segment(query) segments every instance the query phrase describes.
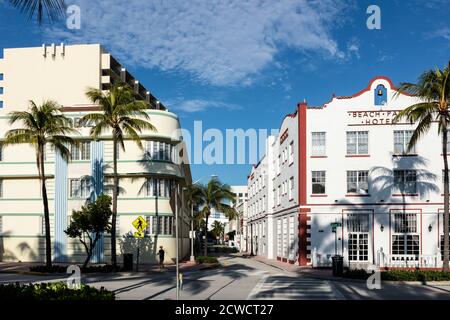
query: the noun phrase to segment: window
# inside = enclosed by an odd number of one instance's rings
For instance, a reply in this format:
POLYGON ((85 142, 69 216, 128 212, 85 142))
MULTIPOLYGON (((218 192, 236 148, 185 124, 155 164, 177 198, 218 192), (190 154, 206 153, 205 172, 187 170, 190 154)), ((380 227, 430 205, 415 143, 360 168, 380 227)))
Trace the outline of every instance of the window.
POLYGON ((162 142, 156 141, 147 141, 146 146, 146 152, 152 160, 172 161, 172 152, 173 146, 169 143, 162 142))
POLYGON ((395 255, 418 255, 420 252, 420 239, 419 235, 392 235, 392 253, 395 255))
POLYGON ((281 257, 282 253, 282 236, 281 223, 281 219, 277 219, 277 256, 280 257, 281 257))
POLYGON ((71 198, 75 198, 84 199, 89 197, 90 195, 90 184, 88 179, 70 179, 69 182, 69 188, 70 196, 71 198))
POLYGON ((366 194, 368 194, 368 171, 347 171, 347 193, 366 194))
POLYGON ((0 161, 3 161, 3 152, 4 148, 2 144, 0 142, 0 161))
MULTIPOLYGON (((41 216, 40 219, 40 230, 39 230, 41 235, 45 235, 45 229, 46 231, 45 224, 45 220, 44 216, 41 216)), ((52 236, 54 232, 53 227, 52 218, 50 218, 50 232, 52 236)))
POLYGON ((326 133, 324 132, 312 132, 312 156, 324 156, 326 153, 326 133))
POLYGON ((80 142, 79 141, 78 145, 72 145, 71 148, 71 156, 72 160, 90 160, 90 141, 80 142))
POLYGON ((174 226, 173 217, 171 216, 153 216, 152 219, 152 227, 153 225, 152 232, 153 234, 164 235, 173 235, 174 233, 174 226))
POLYGON ((407 153, 407 148, 412 136, 413 132, 414 131, 408 130, 403 130, 401 131, 394 131, 394 154, 415 154, 415 147, 414 147, 408 152, 407 153))
POLYGON ((292 164, 294 161, 294 142, 292 141, 289 145, 289 164, 292 164))
POLYGON ((276 161, 276 166, 277 174, 279 175, 281 171, 281 155, 278 155, 277 162, 276 161))
POLYGON ((279 206, 281 202, 281 185, 279 185, 277 191, 277 200, 276 198, 277 202, 278 207, 279 206))
POLYGON ((3 232, 3 216, 0 216, 0 234, 4 233, 3 232))
POLYGON ((3 108, 3 101, 0 100, 0 108, 3 108))
POLYGON ((2 73, 0 73, 0 81, 4 80, 4 74, 2 73))
POLYGON ((293 199, 294 189, 294 179, 292 176, 289 181, 289 200, 292 200, 293 199))
POLYGON ((417 192, 416 174, 416 170, 394 170, 394 183, 396 187, 397 191, 403 194, 416 194, 417 192))
POLYGON ((325 190, 326 176, 325 171, 312 171, 312 193, 315 194, 325 194, 325 190))
POLYGON ((151 196, 156 197, 154 196, 165 197, 170 197, 170 192, 172 188, 173 184, 173 181, 168 179, 146 178, 145 189, 145 195, 149 197, 151 196))
POLYGON ((392 253, 396 255, 418 255, 420 252, 420 237, 417 233, 417 213, 394 213, 393 231, 398 234, 392 235, 392 253))
POLYGON ((397 233, 416 233, 417 231, 417 214, 415 213, 396 213, 398 214, 394 214, 394 232, 397 233))
POLYGON ((3 198, 3 180, 0 179, 0 198, 3 198))
POLYGON ((289 260, 294 260, 295 258, 295 237, 294 220, 294 216, 290 216, 289 219, 289 260))
POLYGON ((288 235, 287 222, 288 222, 286 217, 284 218, 283 219, 283 253, 283 257, 287 257, 288 255, 288 235))
POLYGON ((350 155, 367 155, 368 153, 368 131, 350 131, 352 132, 347 132, 347 154, 350 155))
POLYGON ((117 142, 116 145, 117 145, 116 150, 116 155, 117 159, 121 159, 120 158, 122 147, 120 142, 117 142))
POLYGON ((3 94, 4 92, 4 88, 2 87, 0 87, 0 94, 3 94))
POLYGON ((347 219, 347 226, 348 232, 369 232, 369 215, 367 214, 348 214, 347 219))

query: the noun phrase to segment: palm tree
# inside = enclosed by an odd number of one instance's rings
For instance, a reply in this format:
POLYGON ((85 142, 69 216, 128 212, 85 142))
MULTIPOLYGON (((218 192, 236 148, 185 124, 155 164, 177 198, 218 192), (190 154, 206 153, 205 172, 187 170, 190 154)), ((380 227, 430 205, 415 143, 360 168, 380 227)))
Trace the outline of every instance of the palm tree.
POLYGON ((113 208, 111 232, 111 262, 114 267, 117 268, 116 247, 116 230, 117 208, 117 199, 119 191, 119 181, 117 171, 118 145, 120 144, 122 150, 125 151, 124 140, 128 139, 132 140, 137 144, 139 148, 143 149, 139 134, 144 130, 156 131, 155 127, 149 122, 150 118, 146 112, 146 110, 149 106, 145 101, 137 99, 131 87, 124 83, 115 83, 107 92, 94 88, 89 88, 86 93, 87 97, 94 103, 100 106, 100 112, 96 112, 85 115, 80 120, 81 124, 93 123, 95 125, 90 129, 90 134, 93 139, 97 139, 103 132, 112 130, 113 152, 113 197, 112 204, 113 208))
POLYGON ((39 25, 42 23, 44 18, 44 14, 46 15, 50 22, 56 21, 60 19, 65 16, 66 5, 64 0, 9 0, 12 6, 18 8, 22 12, 28 15, 28 18, 31 20, 36 14, 36 19, 39 25))
POLYGON ((35 149, 38 172, 42 193, 44 210, 46 249, 46 265, 50 268, 52 263, 51 256, 51 243, 50 224, 49 209, 46 185, 45 167, 44 165, 46 145, 49 145, 61 154, 64 159, 69 160, 70 154, 68 147, 74 143, 73 139, 66 135, 78 133, 71 126, 70 120, 63 115, 61 107, 54 101, 49 100, 38 106, 32 101, 30 101, 29 111, 21 111, 11 112, 9 122, 11 125, 21 121, 23 127, 9 130, 6 134, 4 144, 31 144, 35 149))
POLYGON ((414 131, 408 146, 408 151, 414 147, 422 136, 428 132, 433 122, 438 122, 438 134, 442 136, 442 154, 444 165, 444 241, 443 267, 445 271, 449 269, 449 179, 447 153, 448 127, 450 120, 450 112, 449 108, 450 94, 450 60, 447 66, 443 70, 437 69, 424 72, 419 78, 417 84, 411 83, 402 83, 396 95, 401 93, 405 93, 417 96, 422 101, 403 109, 393 121, 397 121, 404 118, 412 123, 419 123, 414 131))
POLYGON ((207 256, 207 242, 208 220, 212 210, 214 210, 218 212, 222 212, 226 215, 232 211, 233 211, 232 207, 226 203, 235 202, 235 194, 231 191, 230 186, 226 184, 222 184, 218 178, 214 177, 205 185, 198 184, 200 189, 201 197, 203 206, 200 212, 202 217, 205 219, 205 227, 204 250, 204 255, 207 256))
POLYGON ((223 239, 224 229, 225 226, 224 223, 218 222, 220 221, 215 220, 212 225, 212 232, 215 237, 220 237, 218 238, 223 239))

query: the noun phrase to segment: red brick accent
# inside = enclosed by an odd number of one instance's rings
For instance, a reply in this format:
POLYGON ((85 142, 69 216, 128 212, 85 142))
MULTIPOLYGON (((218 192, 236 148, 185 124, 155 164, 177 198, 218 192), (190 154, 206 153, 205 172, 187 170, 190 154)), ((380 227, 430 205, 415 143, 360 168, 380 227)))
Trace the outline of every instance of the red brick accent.
POLYGON ((308 239, 309 235, 307 222, 311 218, 306 215, 310 212, 310 208, 300 208, 298 218, 298 246, 299 250, 298 254, 299 254, 298 262, 300 266, 306 266, 310 259, 307 258, 307 247, 308 239))

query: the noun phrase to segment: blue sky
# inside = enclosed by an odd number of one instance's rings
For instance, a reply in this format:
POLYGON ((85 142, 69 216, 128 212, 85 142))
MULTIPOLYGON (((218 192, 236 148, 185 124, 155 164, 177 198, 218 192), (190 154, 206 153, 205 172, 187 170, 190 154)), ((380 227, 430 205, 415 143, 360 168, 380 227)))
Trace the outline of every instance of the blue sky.
MULTIPOLYGON (((129 0, 125 3, 118 0, 99 1, 77 0, 66 2, 81 7, 81 30, 69 30, 62 24, 38 26, 10 6, 6 0, 0 0, 0 49, 11 47, 40 46, 43 42, 100 43, 121 61, 147 88, 173 111, 179 114, 183 128, 192 130, 194 121, 203 121, 203 129, 214 128, 221 130, 238 128, 277 129, 285 114, 293 111, 297 103, 306 99, 309 105, 320 105, 329 100, 332 94, 349 95, 365 87, 370 79, 377 75, 388 75, 395 83, 415 81, 421 71, 438 66, 443 67, 450 58, 450 0, 410 0, 359 1, 329 0, 318 1, 298 0, 274 1, 265 0, 191 1, 182 2, 160 0, 152 1, 129 0), (370 30, 366 27, 367 7, 374 4, 381 8, 381 30, 370 30)), ((229 184, 245 184, 250 165, 192 165, 194 179, 207 179, 213 173, 229 184)))

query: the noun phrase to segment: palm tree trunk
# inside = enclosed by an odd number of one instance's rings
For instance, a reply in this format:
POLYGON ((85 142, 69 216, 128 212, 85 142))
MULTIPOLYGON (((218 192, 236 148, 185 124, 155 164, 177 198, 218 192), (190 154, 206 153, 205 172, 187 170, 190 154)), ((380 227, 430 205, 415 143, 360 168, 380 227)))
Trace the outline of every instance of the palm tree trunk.
POLYGON ((44 211, 45 233, 46 253, 46 264, 47 268, 51 268, 52 264, 51 245, 51 235, 50 224, 49 209, 47 192, 46 185, 45 169, 44 160, 44 150, 45 146, 41 145, 38 148, 38 157, 39 177, 41 182, 42 192, 44 211))
POLYGON ((207 214, 205 218, 205 230, 204 247, 204 256, 207 256, 207 245, 208 241, 207 237, 208 227, 208 222, 209 214, 207 214))
POLYGON ((118 187, 117 164, 117 134, 116 130, 113 130, 113 188, 112 211, 112 216, 111 239, 111 262, 114 268, 117 268, 116 245, 116 230, 117 208, 118 187))
POLYGON ((449 270, 449 175, 448 170, 447 147, 447 142, 448 138, 447 133, 447 129, 446 125, 443 129, 442 148, 443 152, 444 168, 444 217, 443 221, 444 227, 443 225, 444 234, 443 267, 444 270, 449 270))

